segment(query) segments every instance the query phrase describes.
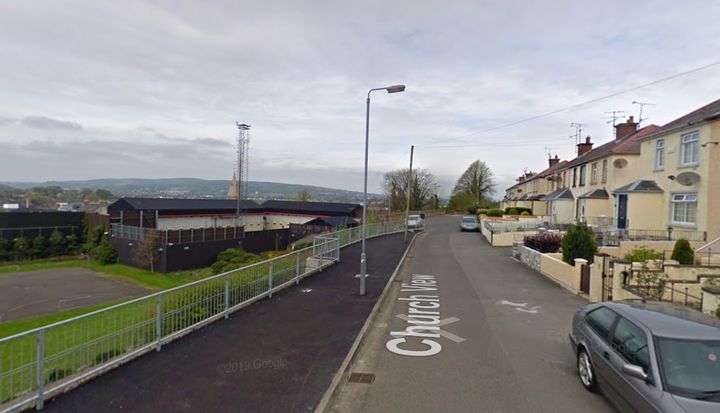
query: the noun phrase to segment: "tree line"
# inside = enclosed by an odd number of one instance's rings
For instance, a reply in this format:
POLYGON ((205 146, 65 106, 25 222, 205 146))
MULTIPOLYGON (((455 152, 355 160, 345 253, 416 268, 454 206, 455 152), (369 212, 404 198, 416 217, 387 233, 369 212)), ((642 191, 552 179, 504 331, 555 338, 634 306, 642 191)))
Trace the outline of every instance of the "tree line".
MULTIPOLYGON (((496 206, 496 202, 492 200, 491 196, 496 185, 492 171, 483 161, 477 160, 472 163, 458 179, 454 187, 449 201, 446 207, 448 211, 460 211, 474 213, 478 208, 496 206)), ((436 177, 427 169, 416 169, 412 173, 410 196, 410 210, 435 209, 441 207, 437 192, 439 188, 436 177)), ((383 187, 388 203, 388 208, 392 211, 402 211, 406 208, 408 196, 408 186, 409 172, 408 167, 387 172, 384 176, 383 187)))
POLYGON ((0 261, 17 261, 38 260, 59 257, 77 256, 82 254, 86 254, 100 263, 107 264, 117 262, 117 253, 109 240, 105 227, 97 227, 87 235, 84 228, 79 231, 80 235, 72 234, 66 235, 57 229, 46 238, 41 232, 33 238, 18 237, 13 239, 6 239, 0 235, 0 261))

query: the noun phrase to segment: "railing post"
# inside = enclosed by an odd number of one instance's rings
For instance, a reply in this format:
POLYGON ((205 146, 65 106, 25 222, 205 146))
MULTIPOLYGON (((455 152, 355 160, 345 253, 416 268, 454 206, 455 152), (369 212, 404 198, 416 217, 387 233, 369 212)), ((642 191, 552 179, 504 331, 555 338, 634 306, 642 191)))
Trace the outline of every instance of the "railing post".
POLYGON ((298 253, 296 253, 296 285, 300 284, 299 283, 300 271, 300 254, 298 253))
POLYGON ((37 332, 37 358, 36 363, 37 369, 36 373, 37 387, 37 392, 36 409, 39 410, 43 409, 44 405, 44 370, 43 366, 44 358, 44 330, 42 329, 37 332))
POLYGON ((269 266, 268 275, 268 285, 269 297, 272 298, 273 280, 273 262, 270 262, 269 266))
POLYGON ((340 261, 340 242, 338 238, 336 242, 337 243, 336 248, 336 262, 339 263, 340 261))
POLYGON ((156 299, 156 346, 155 344, 156 351, 161 351, 162 327, 162 295, 159 294, 156 299))
POLYGON ((685 287, 685 294, 684 301, 684 305, 687 306, 688 298, 688 287, 685 287))
POLYGON ((225 276, 224 290, 225 312, 225 319, 229 318, 230 300, 230 273, 225 276))

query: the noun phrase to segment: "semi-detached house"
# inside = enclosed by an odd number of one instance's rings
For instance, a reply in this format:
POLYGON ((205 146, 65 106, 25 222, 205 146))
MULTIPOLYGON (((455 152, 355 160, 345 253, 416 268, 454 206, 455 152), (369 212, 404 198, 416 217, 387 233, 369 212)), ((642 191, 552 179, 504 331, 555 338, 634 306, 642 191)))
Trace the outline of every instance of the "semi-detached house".
POLYGON ((687 235, 694 233, 697 241, 712 240, 720 237, 720 98, 665 125, 652 133, 641 138, 639 169, 633 181, 615 191, 620 204, 626 212, 627 225, 630 229, 677 231, 687 235))

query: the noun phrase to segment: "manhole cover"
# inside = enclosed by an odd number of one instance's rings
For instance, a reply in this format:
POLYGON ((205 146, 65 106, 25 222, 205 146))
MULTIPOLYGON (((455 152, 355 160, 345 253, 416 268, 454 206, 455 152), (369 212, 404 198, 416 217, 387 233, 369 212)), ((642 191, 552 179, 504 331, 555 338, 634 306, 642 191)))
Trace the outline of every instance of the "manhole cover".
POLYGON ((355 383, 362 383, 369 384, 373 382, 375 378, 375 374, 369 373, 362 373, 354 372, 356 373, 351 373, 348 378, 348 382, 355 383))

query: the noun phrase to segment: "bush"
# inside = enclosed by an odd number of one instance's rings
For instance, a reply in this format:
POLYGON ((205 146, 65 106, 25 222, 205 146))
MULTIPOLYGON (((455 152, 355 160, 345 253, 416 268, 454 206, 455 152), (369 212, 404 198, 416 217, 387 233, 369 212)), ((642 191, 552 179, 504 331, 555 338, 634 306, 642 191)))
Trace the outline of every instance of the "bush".
POLYGON ((496 208, 492 208, 494 209, 489 209, 487 212, 487 216, 492 217, 501 217, 504 215, 504 211, 502 209, 496 208))
POLYGON ((231 248, 221 251, 218 255, 215 261, 211 266, 214 274, 218 274, 223 272, 228 271, 256 262, 260 260, 259 256, 245 251, 241 246, 236 248, 231 248))
POLYGON ((520 214, 520 216, 530 216, 531 214, 527 211, 522 211, 520 214))
POLYGON ((55 256, 65 255, 65 246, 66 242, 65 237, 63 233, 56 229, 52 233, 48 239, 49 253, 50 255, 55 256))
POLYGON ((519 215, 526 211, 530 215, 532 215, 532 210, 531 208, 519 207, 509 207, 505 209, 505 213, 509 215, 519 215))
POLYGON ((42 234, 38 234, 33 240, 32 247, 32 254, 33 258, 42 258, 48 255, 47 242, 46 238, 42 234))
POLYGON ((20 237, 15 239, 13 243, 13 255, 16 260, 23 260, 27 258, 30 252, 30 248, 28 242, 24 238, 20 237))
POLYGON ((487 215, 488 211, 488 209, 487 209, 482 208, 477 210, 477 215, 487 215))
POLYGON ((690 265, 694 264, 694 252, 689 243, 687 239, 680 239, 675 243, 672 254, 671 259, 677 261, 683 265, 690 265))
POLYGON ((569 226, 567 232, 562 241, 563 259, 566 263, 573 265, 576 258, 585 259, 592 264, 597 248, 595 241, 595 235, 591 228, 588 227, 586 223, 582 222, 569 226))
POLYGON ((517 209, 515 208, 510 208, 507 212, 508 215, 517 215, 519 214, 517 209))
POLYGON ((73 255, 77 254, 79 251, 79 241, 80 241, 77 235, 73 234, 71 234, 65 238, 66 244, 66 249, 68 254, 73 255))
POLYGON ((656 260, 663 259, 663 253, 650 249, 643 247, 637 248, 639 249, 634 249, 629 253, 624 256, 625 260, 633 262, 645 262, 649 260, 656 260))
POLYGON ((0 261, 5 260, 9 260, 10 258, 10 250, 11 250, 9 241, 4 238, 0 235, 0 261))
POLYGON ((109 240, 105 239, 106 240, 101 241, 99 245, 90 250, 90 258, 99 263, 104 265, 116 263, 118 258, 117 253, 114 247, 109 240))
POLYGON ((562 238, 559 234, 551 233, 545 233, 536 235, 528 236, 524 237, 524 245, 542 253, 556 253, 560 248, 562 242, 562 238))

